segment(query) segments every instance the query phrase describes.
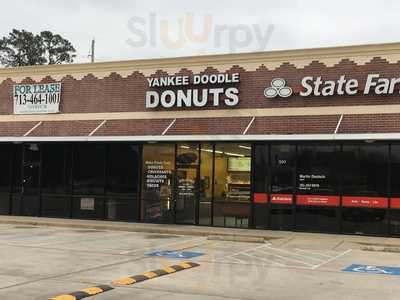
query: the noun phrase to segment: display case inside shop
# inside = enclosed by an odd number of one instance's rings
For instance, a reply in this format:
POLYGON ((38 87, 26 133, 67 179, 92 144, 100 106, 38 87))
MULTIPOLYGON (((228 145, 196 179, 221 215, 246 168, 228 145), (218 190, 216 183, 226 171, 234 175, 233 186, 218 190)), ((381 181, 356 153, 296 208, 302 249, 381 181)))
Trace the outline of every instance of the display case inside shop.
POLYGON ((229 157, 228 160, 227 185, 227 193, 226 198, 230 201, 236 201, 240 202, 242 201, 247 202, 250 198, 250 175, 251 161, 249 157, 229 157))

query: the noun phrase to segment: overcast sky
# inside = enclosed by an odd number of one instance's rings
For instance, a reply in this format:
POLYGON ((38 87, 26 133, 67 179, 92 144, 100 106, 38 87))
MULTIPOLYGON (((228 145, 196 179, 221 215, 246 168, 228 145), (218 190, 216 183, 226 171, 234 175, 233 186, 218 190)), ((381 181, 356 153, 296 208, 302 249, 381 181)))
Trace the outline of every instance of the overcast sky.
POLYGON ((58 33, 71 41, 77 50, 78 55, 77 62, 87 62, 91 38, 96 37, 96 61, 122 60, 129 59, 184 56, 234 52, 244 52, 319 47, 343 45, 394 42, 400 41, 400 0, 338 0, 332 1, 310 0, 182 0, 14 0, 3 3, 0 24, 1 35, 5 35, 14 28, 37 32, 48 30, 58 33), (189 29, 193 22, 193 30, 189 29))

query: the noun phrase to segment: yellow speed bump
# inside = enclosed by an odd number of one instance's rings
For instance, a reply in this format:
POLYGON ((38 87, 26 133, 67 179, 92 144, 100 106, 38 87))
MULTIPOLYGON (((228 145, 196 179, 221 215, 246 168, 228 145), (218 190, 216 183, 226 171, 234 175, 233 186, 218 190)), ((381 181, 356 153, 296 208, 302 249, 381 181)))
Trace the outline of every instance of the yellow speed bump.
POLYGON ((130 285, 136 282, 135 281, 133 278, 129 277, 126 278, 123 278, 116 280, 111 283, 114 285, 130 285))
POLYGON ((62 295, 58 296, 55 297, 49 299, 51 300, 76 300, 76 297, 69 295, 62 295))
POLYGON ((95 295, 108 291, 113 289, 113 287, 106 285, 100 285, 102 286, 98 286, 86 288, 79 291, 68 294, 61 295, 50 298, 48 299, 51 300, 78 300, 95 295))
POLYGON ((148 272, 138 275, 128 277, 119 279, 112 282, 113 285, 121 286, 122 285, 130 285, 147 280, 158 277, 166 275, 187 269, 197 267, 199 266, 199 264, 191 262, 182 262, 182 263, 164 268, 148 272))

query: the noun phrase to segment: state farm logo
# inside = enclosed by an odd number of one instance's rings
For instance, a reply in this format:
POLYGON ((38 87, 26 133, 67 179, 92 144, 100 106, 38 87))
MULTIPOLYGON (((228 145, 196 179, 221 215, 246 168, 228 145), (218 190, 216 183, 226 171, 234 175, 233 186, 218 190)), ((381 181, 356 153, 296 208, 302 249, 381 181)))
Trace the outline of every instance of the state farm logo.
POLYGON ((276 78, 271 81, 271 86, 267 88, 264 90, 264 94, 266 98, 274 98, 279 95, 280 97, 285 98, 286 98, 291 96, 293 92, 292 88, 286 86, 286 82, 284 79, 280 78, 276 78))

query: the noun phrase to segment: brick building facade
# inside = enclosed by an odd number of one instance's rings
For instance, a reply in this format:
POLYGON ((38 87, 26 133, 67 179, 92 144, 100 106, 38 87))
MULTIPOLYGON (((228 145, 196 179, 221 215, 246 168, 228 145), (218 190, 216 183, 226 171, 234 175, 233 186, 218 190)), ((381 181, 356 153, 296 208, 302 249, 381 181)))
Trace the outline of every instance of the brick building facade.
POLYGON ((4 148, 3 169, 0 200, 2 214, 111 219, 152 222, 171 222, 188 224, 388 235, 400 234, 400 214, 396 207, 400 197, 400 185, 397 181, 400 128, 400 82, 400 44, 395 44, 374 45, 163 59, 52 66, 39 66, 0 70, 0 147, 4 148), (14 88, 18 85, 46 84, 60 82, 62 87, 59 114, 15 114, 14 88), (221 100, 215 105, 211 92, 207 95, 207 103, 198 107, 192 105, 146 108, 147 93, 151 90, 160 95, 167 90, 170 97, 184 92, 183 101, 188 101, 187 90, 192 98, 196 88, 200 94, 204 89, 220 93, 221 100), (240 81, 196 85, 192 80, 194 75, 238 75, 240 81), (184 86, 177 84, 161 87, 149 87, 149 78, 186 77, 190 82, 184 86), (278 78, 291 94, 267 96, 267 90, 273 83, 278 78), (222 93, 231 87, 238 91, 238 103, 234 105, 225 104, 222 93), (60 166, 62 177, 54 179, 57 170, 47 166, 60 166), (305 95, 308 85, 311 95, 305 95))

